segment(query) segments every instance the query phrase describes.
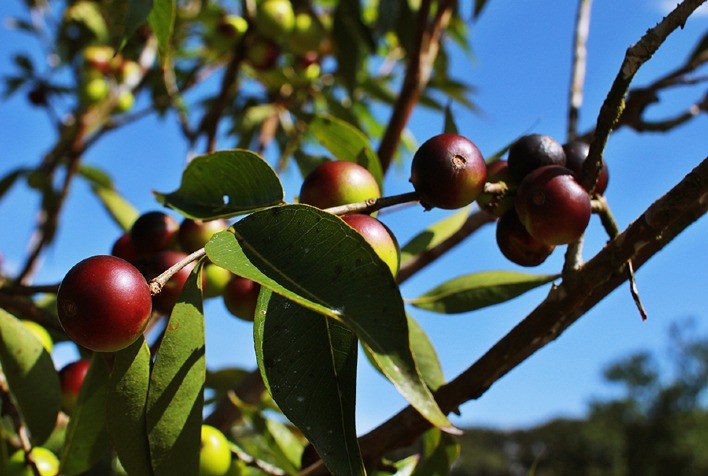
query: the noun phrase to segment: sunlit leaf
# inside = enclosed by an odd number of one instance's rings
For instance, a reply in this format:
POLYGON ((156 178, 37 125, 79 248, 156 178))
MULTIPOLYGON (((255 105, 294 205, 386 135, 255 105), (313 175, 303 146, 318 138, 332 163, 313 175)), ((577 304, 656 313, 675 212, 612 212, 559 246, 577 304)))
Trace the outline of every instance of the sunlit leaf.
POLYGON ((92 187, 92 191, 100 201, 110 216, 116 223, 119 227, 126 231, 129 230, 132 225, 141 213, 118 192, 112 188, 98 187, 92 187))
POLYGON ((296 425, 311 442, 331 472, 340 475, 360 475, 365 473, 359 450, 355 425, 355 413, 357 338, 351 331, 340 323, 302 307, 278 295, 263 290, 259 300, 259 306, 254 327, 257 359, 265 382, 274 400, 286 417, 296 425))
POLYGON ((91 359, 91 364, 79 392, 76 405, 71 415, 62 452, 60 469, 61 474, 72 475, 83 474, 94 466, 109 451, 109 442, 106 427, 106 406, 108 395, 108 388, 109 370, 105 360, 105 356, 96 352, 91 359))
POLYGON ((191 218, 200 219, 212 219, 222 217, 229 217, 282 203, 284 194, 279 178, 270 165, 255 153, 245 150, 231 150, 211 153, 194 158, 183 172, 180 188, 172 193, 156 193, 157 200, 191 218))
POLYGON ((151 459, 155 475, 196 474, 199 462, 199 456, 203 400, 203 389, 206 371, 204 321, 200 284, 201 280, 200 267, 195 267, 184 287, 168 321, 156 358, 152 372, 148 392, 146 420, 151 459))
POLYGON ((111 15, 108 16, 111 34, 114 40, 114 44, 118 49, 122 48, 138 27, 145 23, 153 7, 153 0, 113 0, 111 3, 111 15))
POLYGON ((490 271, 461 276, 448 281, 418 297, 407 302, 419 308, 446 314, 463 313, 500 303, 514 298, 530 290, 557 279, 559 275, 536 275, 507 271, 490 271))
POLYGON ((152 474, 147 434, 146 413, 146 408, 150 371, 150 350, 142 337, 130 346, 116 353, 113 369, 110 376, 107 412, 107 427, 112 445, 122 465, 130 475, 141 476, 151 476, 152 474))
POLYGON ((436 246, 447 239, 461 228, 468 218, 470 211, 470 207, 466 207, 455 213, 430 226, 411 239, 410 241, 401 248, 401 265, 405 266, 408 261, 418 255, 436 246))
POLYGON ((175 4, 175 0, 152 0, 152 9, 148 18, 149 23, 158 41, 158 48, 164 65, 170 56, 171 46, 171 39, 173 31, 176 13, 175 4))
POLYGON ((51 357, 42 344, 18 319, 0 308, 0 363, 9 387, 30 433, 33 444, 40 444, 49 437, 55 426, 60 406, 61 396, 58 375, 51 357))

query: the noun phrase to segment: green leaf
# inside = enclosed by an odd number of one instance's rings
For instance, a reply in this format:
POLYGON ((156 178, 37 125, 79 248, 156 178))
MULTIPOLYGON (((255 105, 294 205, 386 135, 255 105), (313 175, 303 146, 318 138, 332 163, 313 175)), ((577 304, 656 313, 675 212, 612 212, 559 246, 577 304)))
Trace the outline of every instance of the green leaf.
POLYGON ((8 385, 26 425, 30 432, 33 444, 38 445, 44 442, 52 432, 55 426, 61 402, 61 395, 58 375, 50 355, 39 340, 14 316, 0 309, 0 363, 8 385))
POLYGON ((534 275, 523 273, 507 271, 488 271, 460 276, 438 286, 419 297, 408 301, 411 304, 419 308, 445 314, 462 313, 471 311, 503 302, 514 298, 530 290, 557 279, 560 275, 534 275))
POLYGON ((358 84, 358 75, 363 69, 366 56, 374 47, 367 44, 368 31, 361 18, 361 7, 360 2, 350 2, 346 1, 338 3, 334 13, 332 32, 335 44, 347 46, 336 48, 336 52, 338 68, 337 73, 341 77, 351 97, 358 84))
POLYGON ((449 101, 445 108, 445 120, 443 133, 449 133, 458 134, 459 130, 455 121, 451 108, 451 104, 449 101))
POLYGON ((9 190, 16 182, 19 177, 23 176, 27 173, 28 169, 22 168, 17 168, 7 173, 0 181, 0 198, 1 200, 9 190))
POLYGON ((202 307, 200 266, 195 268, 184 287, 168 321, 163 339, 158 350, 149 385, 146 416, 149 446, 154 475, 196 474, 198 470, 203 400, 203 388, 206 374, 204 320, 202 307))
POLYGON ((466 207, 455 213, 432 225, 414 237, 406 244, 401 248, 401 265, 405 266, 407 261, 436 246, 447 239, 460 229, 466 222, 470 212, 471 207, 466 207))
POLYGON ((108 16, 110 25, 110 29, 113 39, 113 43, 118 49, 122 48, 133 33, 140 26, 146 21, 153 8, 153 0, 113 0, 111 3, 111 14, 108 16))
POLYGON ((146 407, 150 374, 150 351, 144 339, 140 337, 134 344, 116 353, 113 369, 110 376, 107 412, 107 428, 111 442, 122 465, 129 474, 137 476, 151 476, 152 474, 146 423, 146 407))
POLYGON ((338 475, 363 475, 365 472, 358 445, 355 423, 355 411, 357 340, 355 335, 340 323, 302 307, 278 295, 271 295, 270 291, 264 290, 259 298, 259 309, 256 313, 254 331, 258 364, 269 392, 285 416, 299 428, 316 449, 331 472, 338 475))
POLYGON ((84 178, 92 184, 90 185, 106 188, 114 188, 114 184, 109 174, 105 171, 97 167, 89 166, 84 164, 80 164, 78 172, 78 175, 84 178))
POLYGON ((157 200, 190 218, 199 219, 211 219, 223 217, 230 217, 283 203, 284 191, 276 173, 268 163, 255 153, 245 150, 231 150, 211 153, 194 158, 183 172, 180 188, 174 192, 168 194, 156 193, 157 200))
POLYGON ((119 227, 125 231, 129 230, 132 225, 139 216, 138 210, 115 190, 110 188, 94 186, 91 189, 104 207, 110 216, 116 223, 119 227))
POLYGON ((458 457, 460 453, 460 445, 454 438, 449 435, 443 433, 434 427, 423 434, 423 450, 422 459, 413 473, 413 476, 448 476, 453 463, 458 457))
POLYGON ((148 18, 149 23, 158 40, 158 48, 164 66, 171 55, 171 39, 173 32, 176 12, 175 5, 175 0, 152 0, 152 9, 148 18))
POLYGON ((216 234, 206 246, 207 256, 216 264, 237 274, 253 280, 304 307, 340 321, 352 330, 370 351, 385 375, 411 404, 434 425, 452 429, 450 422, 437 405, 417 370, 409 344, 407 323, 400 291, 387 266, 361 236, 338 217, 306 205, 285 205, 257 212, 237 222, 230 230, 216 234))
POLYGON ((483 10, 488 2, 488 0, 475 0, 473 14, 475 18, 479 18, 483 10))
POLYGON ((70 419, 62 452, 60 470, 63 475, 76 475, 81 474, 92 468, 108 451, 110 447, 106 427, 106 406, 108 395, 108 387, 109 371, 103 355, 99 353, 94 353, 90 366, 80 390, 75 408, 70 419))
POLYGON ((434 391, 445 383, 445 378, 443 372, 442 367, 435 349, 424 330, 411 316, 407 316, 410 335, 410 345, 420 372, 426 384, 434 391))
POLYGON ((323 115, 309 118, 308 125, 309 130, 323 146, 339 160, 354 162, 368 169, 376 179, 381 188, 383 173, 378 157, 371 147, 368 139, 360 130, 348 123, 333 116, 323 115))
POLYGON ((207 369, 206 373, 205 386, 214 390, 219 393, 225 393, 251 374, 251 372, 240 368, 226 368, 213 371, 207 369))

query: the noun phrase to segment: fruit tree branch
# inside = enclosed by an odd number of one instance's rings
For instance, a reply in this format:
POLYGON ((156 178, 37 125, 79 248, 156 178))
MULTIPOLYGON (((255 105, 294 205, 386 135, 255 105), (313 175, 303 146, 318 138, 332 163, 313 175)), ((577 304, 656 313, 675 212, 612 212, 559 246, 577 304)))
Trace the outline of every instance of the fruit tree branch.
POLYGON ((575 140, 577 133, 577 126, 579 117, 579 113, 583 100, 583 91, 585 79, 587 62, 587 42, 590 24, 590 16, 592 4, 592 0, 580 0, 577 13, 575 27, 572 69, 572 74, 569 95, 568 127, 567 136, 568 141, 575 140))
MULTIPOLYGON (((636 270, 690 225, 703 216, 708 209, 708 159, 704 159, 700 164, 666 194, 657 200, 622 233, 612 240, 596 255, 567 280, 553 288, 548 297, 542 302, 522 321, 465 371, 435 392, 435 397, 442 410, 449 413, 467 401, 479 398, 494 383, 538 350, 556 338, 574 322, 627 279, 626 265, 631 259, 636 270)), ((405 446, 429 428, 430 424, 413 407, 408 407, 359 439, 362 453, 366 461, 373 461, 391 450, 405 446)))

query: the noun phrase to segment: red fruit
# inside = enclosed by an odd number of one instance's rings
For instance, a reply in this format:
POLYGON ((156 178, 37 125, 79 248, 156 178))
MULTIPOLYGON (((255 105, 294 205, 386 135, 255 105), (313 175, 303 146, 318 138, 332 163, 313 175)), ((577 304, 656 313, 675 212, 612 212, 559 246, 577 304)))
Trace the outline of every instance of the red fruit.
POLYGON ((223 295, 224 303, 228 311, 234 316, 247 321, 253 321, 255 317, 255 313, 260 286, 261 285, 247 278, 238 276, 234 276, 227 285, 223 295))
POLYGON ((520 184, 517 190, 515 205, 519 218, 531 236, 540 241, 549 245, 567 244, 576 241, 583 233, 589 222, 591 211, 590 197, 583 187, 576 181, 571 171, 564 167, 556 166, 545 166, 531 172, 520 184))
POLYGON ((154 253, 168 249, 173 245, 179 225, 175 219, 165 213, 158 211, 152 211, 141 215, 134 223, 131 228, 130 233, 136 252, 139 258, 148 257, 154 253))
POLYGON ((565 152, 559 143, 549 136, 537 134, 532 134, 521 137, 509 148, 508 159, 509 169, 512 177, 519 183, 532 171, 538 168, 549 165, 554 165, 565 166, 566 162, 565 152))
POLYGON ((62 410, 70 416, 75 407, 78 395, 91 363, 89 359, 81 359, 70 363, 63 367, 59 372, 62 400, 62 410))
POLYGON ((487 182, 493 183, 504 182, 507 186, 507 192, 500 198, 493 194, 483 192, 477 199, 477 203, 481 209, 495 216, 500 217, 514 207, 514 197, 516 185, 511 177, 508 167, 508 162, 499 160, 487 165, 487 182))
POLYGON ((271 69, 275 66, 280 55, 280 47, 275 43, 269 40, 262 38, 255 38, 246 51, 246 57, 251 66, 258 71, 267 71, 271 69))
MULTIPOLYGON (((155 310, 161 313, 166 314, 170 313, 177 301, 184 285, 195 265, 195 261, 184 267, 169 279, 160 292, 152 297, 153 306, 155 310)), ((166 250, 157 253, 147 260, 144 266, 144 270, 145 276, 149 279, 153 279, 186 257, 186 253, 178 251, 166 250)))
MULTIPOLYGON (((583 181, 583 168, 589 152, 589 145, 580 141, 572 141, 562 146, 566 154, 567 162, 566 167, 572 171, 579 182, 583 181)), ((593 193, 600 195, 604 193, 607 187, 609 179, 609 173, 607 165, 603 160, 603 165, 598 176, 593 193)))
POLYGON ((357 163, 346 161, 331 161, 320 164, 304 180, 300 190, 299 201, 322 209, 378 198, 381 194, 377 181, 367 169, 357 163))
POLYGON ((454 209, 461 208, 471 203, 482 193, 487 177, 486 165, 482 154, 473 142, 458 134, 445 133, 431 138, 421 145, 413 157, 410 180, 419 196, 421 204, 427 209, 435 207, 446 209, 454 209))
POLYGON ((152 301, 149 287, 143 275, 133 265, 118 257, 101 255, 88 258, 78 263, 70 269, 60 285, 57 296, 57 310, 60 323, 68 336, 78 344, 91 350, 102 352, 113 352, 126 347, 135 341, 143 332, 151 315, 152 301))
POLYGON ((397 275, 400 264, 400 249, 397 241, 391 230, 384 224, 375 218, 368 215, 360 214, 345 215, 340 218, 362 235, 365 240, 369 243, 380 258, 386 263, 394 277, 397 275))
POLYGON ((138 258, 130 233, 126 232, 114 242, 111 253, 111 255, 121 258, 133 264, 137 264, 138 258))
POLYGON ((511 209, 498 220, 496 227, 496 241, 499 248, 503 255, 509 260, 519 265, 527 267, 537 266, 544 262, 553 251, 555 246, 546 244, 539 241, 532 237, 520 221, 515 210, 511 209))
POLYGON ((179 227, 178 234, 178 241, 183 251, 189 254, 202 248, 211 238, 214 234, 227 228, 228 224, 225 219, 220 219, 208 221, 195 220, 189 219, 184 219, 179 227))

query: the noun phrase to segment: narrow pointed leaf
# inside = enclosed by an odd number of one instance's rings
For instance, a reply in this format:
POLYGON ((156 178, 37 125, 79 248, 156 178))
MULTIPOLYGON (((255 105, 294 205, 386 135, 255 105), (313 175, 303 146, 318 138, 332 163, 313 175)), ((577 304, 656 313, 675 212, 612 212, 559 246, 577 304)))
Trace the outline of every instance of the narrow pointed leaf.
POLYGON ((155 475, 196 474, 198 470, 203 400, 203 388, 206 374, 204 320, 200 285, 201 281, 200 267, 195 267, 195 271, 190 275, 170 316, 152 371, 148 392, 146 421, 152 466, 155 475))
POLYGON ((112 0, 111 13, 109 17, 111 33, 114 39, 114 43, 117 48, 122 48, 135 30, 147 20, 153 6, 153 0, 112 0))
POLYGON ((9 172, 4 176, 0 180, 0 201, 4 196, 11 188, 16 182, 18 178, 26 174, 28 169, 21 168, 17 168, 9 172))
POLYGON ((371 352, 382 371, 406 399, 434 425, 452 429, 450 422, 437 405, 419 373, 409 346, 407 321, 400 292, 387 266, 361 236, 338 217, 306 205, 286 205, 257 212, 239 221, 229 230, 215 235, 206 247, 207 255, 214 263, 235 273, 253 280, 302 306, 340 321, 350 328, 371 352))
POLYGON ((76 475, 85 473, 107 454, 109 447, 108 435, 106 428, 106 406, 108 394, 108 387, 109 371, 103 355, 95 353, 92 358, 90 366, 80 390, 75 408, 69 421, 61 457, 60 473, 66 475, 76 475))
POLYGON ((92 187, 93 192, 101 202, 108 213, 118 226, 127 231, 132 225, 139 215, 138 210, 115 190, 110 188, 102 187, 92 187))
POLYGON ((449 133, 458 134, 459 130, 454 118, 451 107, 451 103, 449 101, 445 108, 445 117, 444 128, 443 133, 449 133))
POLYGON ((401 249, 401 265, 404 266, 408 260, 436 246, 451 236, 461 228, 465 223, 469 215, 470 207, 466 207, 455 213, 432 225, 414 237, 406 244, 401 249))
POLYGON ((150 371, 150 351, 142 336, 132 345, 116 353, 113 369, 110 376, 107 412, 107 427, 110 440, 122 465, 130 475, 141 476, 151 476, 152 474, 146 423, 146 408, 150 371))
POLYGON ((333 116, 323 115, 309 117, 308 124, 309 130, 317 139, 336 159, 358 163, 369 170, 381 186, 383 174, 380 162, 376 154, 371 147, 368 138, 358 129, 347 122, 333 116))
POLYGON ((14 316, 0 309, 0 363, 11 393, 30 432, 33 444, 38 445, 44 442, 52 432, 55 426, 61 402, 61 395, 58 375, 50 355, 39 340, 14 316))
POLYGON ((460 444, 450 435, 446 434, 435 428, 427 431, 423 436, 423 454, 420 462, 413 473, 413 476, 448 476, 452 465, 458 457, 460 453, 460 444))
POLYGON ((231 150, 211 153, 194 158, 183 172, 180 188, 172 193, 156 193, 157 200, 191 218, 200 219, 211 219, 221 217, 230 217, 283 203, 284 192, 277 175, 270 165, 255 153, 245 150, 231 150))
POLYGON ((158 41, 158 46, 163 66, 170 56, 171 46, 171 39, 173 31, 175 18, 175 0, 152 0, 152 9, 148 18, 149 23, 158 41))
POLYGON ((514 298, 530 290, 557 279, 559 275, 536 275, 507 271, 490 271, 461 276, 453 279, 436 287, 419 297, 407 302, 419 308, 445 314, 462 313, 471 311, 503 302, 514 298))
POLYGON ((273 398, 285 416, 298 427, 313 445, 331 472, 338 475, 361 475, 365 473, 358 445, 355 423, 355 411, 357 340, 355 335, 340 323, 302 307, 270 291, 262 291, 254 328, 257 360, 265 382, 273 398))

